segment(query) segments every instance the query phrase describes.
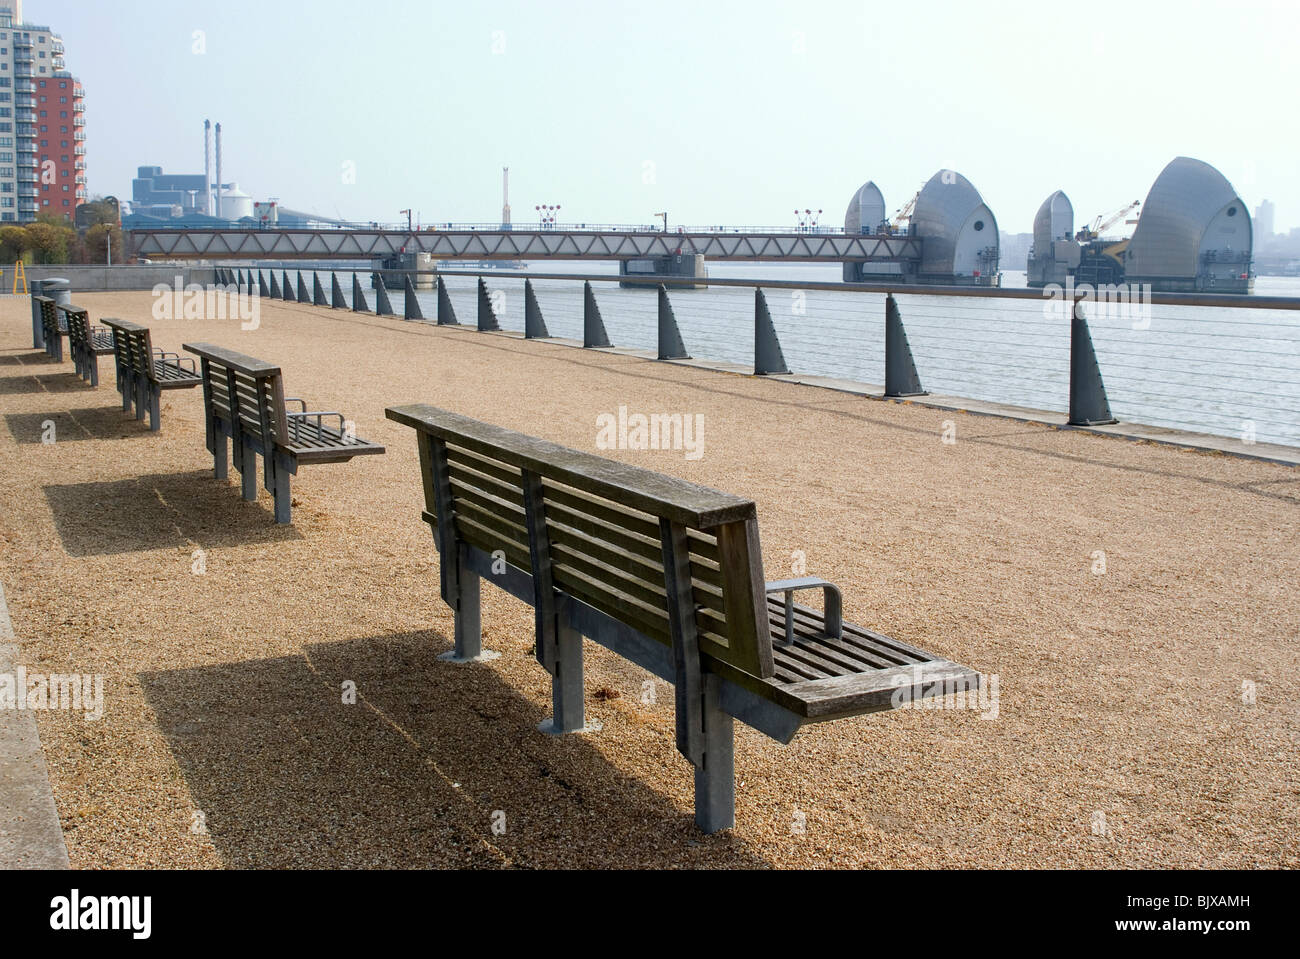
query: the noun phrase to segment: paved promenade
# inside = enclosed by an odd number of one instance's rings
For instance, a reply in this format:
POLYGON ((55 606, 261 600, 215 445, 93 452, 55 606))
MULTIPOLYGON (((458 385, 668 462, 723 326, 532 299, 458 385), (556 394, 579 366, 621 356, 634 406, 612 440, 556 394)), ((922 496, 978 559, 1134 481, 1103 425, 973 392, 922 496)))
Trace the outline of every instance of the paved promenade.
POLYGON ((1300 867, 1300 472, 1293 467, 966 414, 533 341, 293 304, 262 302, 259 329, 241 332, 238 320, 152 320, 148 293, 76 295, 92 313, 150 324, 159 348, 207 340, 281 365, 288 393, 355 419, 357 434, 388 446, 387 455, 304 469, 294 481, 294 525, 276 527, 267 494, 244 504, 235 483, 211 478, 198 390, 166 392, 159 435, 121 413, 107 356, 96 390, 31 347, 28 300, 0 299, 0 572, 21 665, 30 673, 102 675, 103 717, 56 709, 34 714, 72 867, 374 866, 1300 867), (997 708, 901 711, 808 728, 785 747, 737 725, 737 829, 707 838, 692 827, 692 769, 674 750, 672 689, 589 643, 586 709, 600 732, 550 739, 534 728, 549 713, 549 678, 531 656, 533 610, 484 585, 484 643, 502 657, 463 668, 436 660, 450 645, 452 618, 438 597, 436 557, 424 522, 414 434, 384 419, 385 406, 422 401, 756 499, 768 574, 785 575, 798 560, 843 588, 846 618, 997 677, 997 708), (702 453, 597 449, 597 417, 618 411, 702 415, 702 453))

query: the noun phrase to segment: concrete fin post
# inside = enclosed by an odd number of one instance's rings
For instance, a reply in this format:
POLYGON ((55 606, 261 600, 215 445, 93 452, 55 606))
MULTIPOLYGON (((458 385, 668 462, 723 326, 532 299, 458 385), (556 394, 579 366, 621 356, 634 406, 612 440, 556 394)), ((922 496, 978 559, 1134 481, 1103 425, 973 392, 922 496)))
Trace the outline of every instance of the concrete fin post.
POLYGON ((348 309, 347 301, 336 273, 331 272, 331 304, 332 308, 345 310, 348 309))
POLYGON ((791 372, 786 363, 765 296, 761 288, 755 288, 755 375, 787 374, 791 372))
POLYGON ((478 277, 478 298, 477 327, 478 331, 501 331, 500 324, 492 305, 491 299, 484 278, 478 277))
POLYGON ((243 286, 247 292, 251 293, 253 284, 253 279, 252 272, 246 269, 243 271, 243 286))
POLYGON ((887 294, 886 301, 885 345, 885 397, 900 397, 926 395, 921 383, 896 301, 892 294, 887 294))
POLYGON ((435 280, 437 287, 437 325, 458 325, 458 321, 444 281, 440 275, 435 280))
POLYGON ((358 274, 354 272, 352 286, 352 310, 356 312, 370 312, 369 306, 365 298, 364 292, 359 280, 358 274))
POLYGON ((1069 425, 1100 425, 1118 422, 1111 413, 1106 392, 1082 304, 1081 298, 1074 302, 1071 330, 1069 425))
POLYGON ((658 288, 658 360, 680 359, 689 359, 665 286, 661 283, 658 288))
POLYGON ((408 320, 420 320, 424 319, 417 297, 412 277, 409 273, 405 275, 404 294, 404 318, 408 320))
MULTIPOLYGON (((260 269, 257 274, 259 291, 260 298, 268 298, 274 294, 267 283, 266 276, 260 269)), ((275 278, 272 273, 272 280, 275 278)))
POLYGON ((303 273, 300 269, 297 274, 297 299, 299 303, 307 303, 309 304, 313 302, 312 298, 304 279, 303 273))
POLYGON ((376 303, 376 309, 375 311, 377 315, 394 315, 389 296, 383 280, 382 274, 376 272, 374 276, 376 303))
POLYGON ((269 271, 270 282, 269 286, 270 296, 275 299, 283 299, 282 295, 281 288, 278 282, 274 271, 269 271))
POLYGON ((293 287, 288 274, 287 270, 283 270, 281 280, 281 295, 284 300, 292 302, 296 300, 293 287))
POLYGON ((530 279, 526 279, 525 286, 525 338, 549 338, 550 335, 548 331, 530 279))
POLYGON ((318 273, 313 271, 313 304, 317 306, 330 306, 318 273))
POLYGON ((608 338, 590 281, 584 281, 584 348, 607 348, 613 345, 608 338))

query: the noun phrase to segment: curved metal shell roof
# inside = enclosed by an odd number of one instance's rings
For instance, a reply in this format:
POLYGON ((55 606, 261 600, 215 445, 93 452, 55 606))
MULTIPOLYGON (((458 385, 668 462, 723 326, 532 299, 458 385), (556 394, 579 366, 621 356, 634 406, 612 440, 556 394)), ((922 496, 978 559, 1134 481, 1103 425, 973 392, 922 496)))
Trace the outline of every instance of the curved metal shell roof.
POLYGON ((999 244, 996 220, 973 185, 962 175, 950 170, 941 170, 929 179, 920 192, 911 217, 911 224, 916 234, 923 238, 921 263, 919 269, 920 274, 950 275, 970 272, 970 266, 958 251, 970 249, 976 244, 997 248, 999 244))
POLYGON ((1071 238, 1073 232, 1073 208, 1071 202, 1063 191, 1058 190, 1047 197, 1036 213, 1033 228, 1033 243, 1036 254, 1045 254, 1051 249, 1052 241, 1071 238))
POLYGON ((1206 163, 1189 157, 1177 157, 1167 165, 1157 178, 1148 194, 1127 252, 1126 273, 1134 277, 1196 277, 1203 253, 1222 250, 1250 254, 1252 246, 1252 233, 1249 212, 1231 184, 1218 170, 1206 163))
POLYGON ((882 193, 873 181, 869 181, 855 192, 846 211, 844 228, 847 233, 874 233, 877 227, 886 220, 886 209, 882 193))

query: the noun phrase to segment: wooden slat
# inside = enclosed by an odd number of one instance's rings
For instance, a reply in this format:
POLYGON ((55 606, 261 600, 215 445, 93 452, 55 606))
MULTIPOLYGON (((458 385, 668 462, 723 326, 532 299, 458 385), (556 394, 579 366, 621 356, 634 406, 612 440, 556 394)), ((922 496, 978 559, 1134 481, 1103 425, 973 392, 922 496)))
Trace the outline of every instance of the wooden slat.
POLYGON ((546 499, 548 528, 552 526, 564 526, 610 543, 626 551, 662 565, 661 547, 657 542, 609 525, 596 518, 569 509, 546 499))
POLYGON ((666 516, 689 527, 705 529, 754 515, 754 502, 649 470, 575 450, 423 404, 387 408, 387 417, 512 466, 534 470, 546 478, 656 516, 666 516))
POLYGON ((510 486, 492 477, 470 470, 459 464, 454 464, 449 462, 449 474, 453 482, 476 488, 518 506, 522 511, 523 505, 523 495, 521 486, 510 486))

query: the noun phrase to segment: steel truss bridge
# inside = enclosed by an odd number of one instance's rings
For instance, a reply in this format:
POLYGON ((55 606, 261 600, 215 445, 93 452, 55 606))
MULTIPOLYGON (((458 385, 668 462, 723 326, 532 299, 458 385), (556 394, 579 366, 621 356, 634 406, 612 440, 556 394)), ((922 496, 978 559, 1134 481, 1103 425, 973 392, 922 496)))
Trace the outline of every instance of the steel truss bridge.
POLYGON ((161 259, 244 260, 368 260, 422 252, 443 260, 626 260, 664 258, 681 254, 703 254, 707 260, 759 261, 848 262, 920 260, 921 239, 905 235, 828 234, 813 232, 740 232, 701 231, 683 232, 597 230, 495 230, 237 229, 135 229, 129 233, 136 256, 161 259))

